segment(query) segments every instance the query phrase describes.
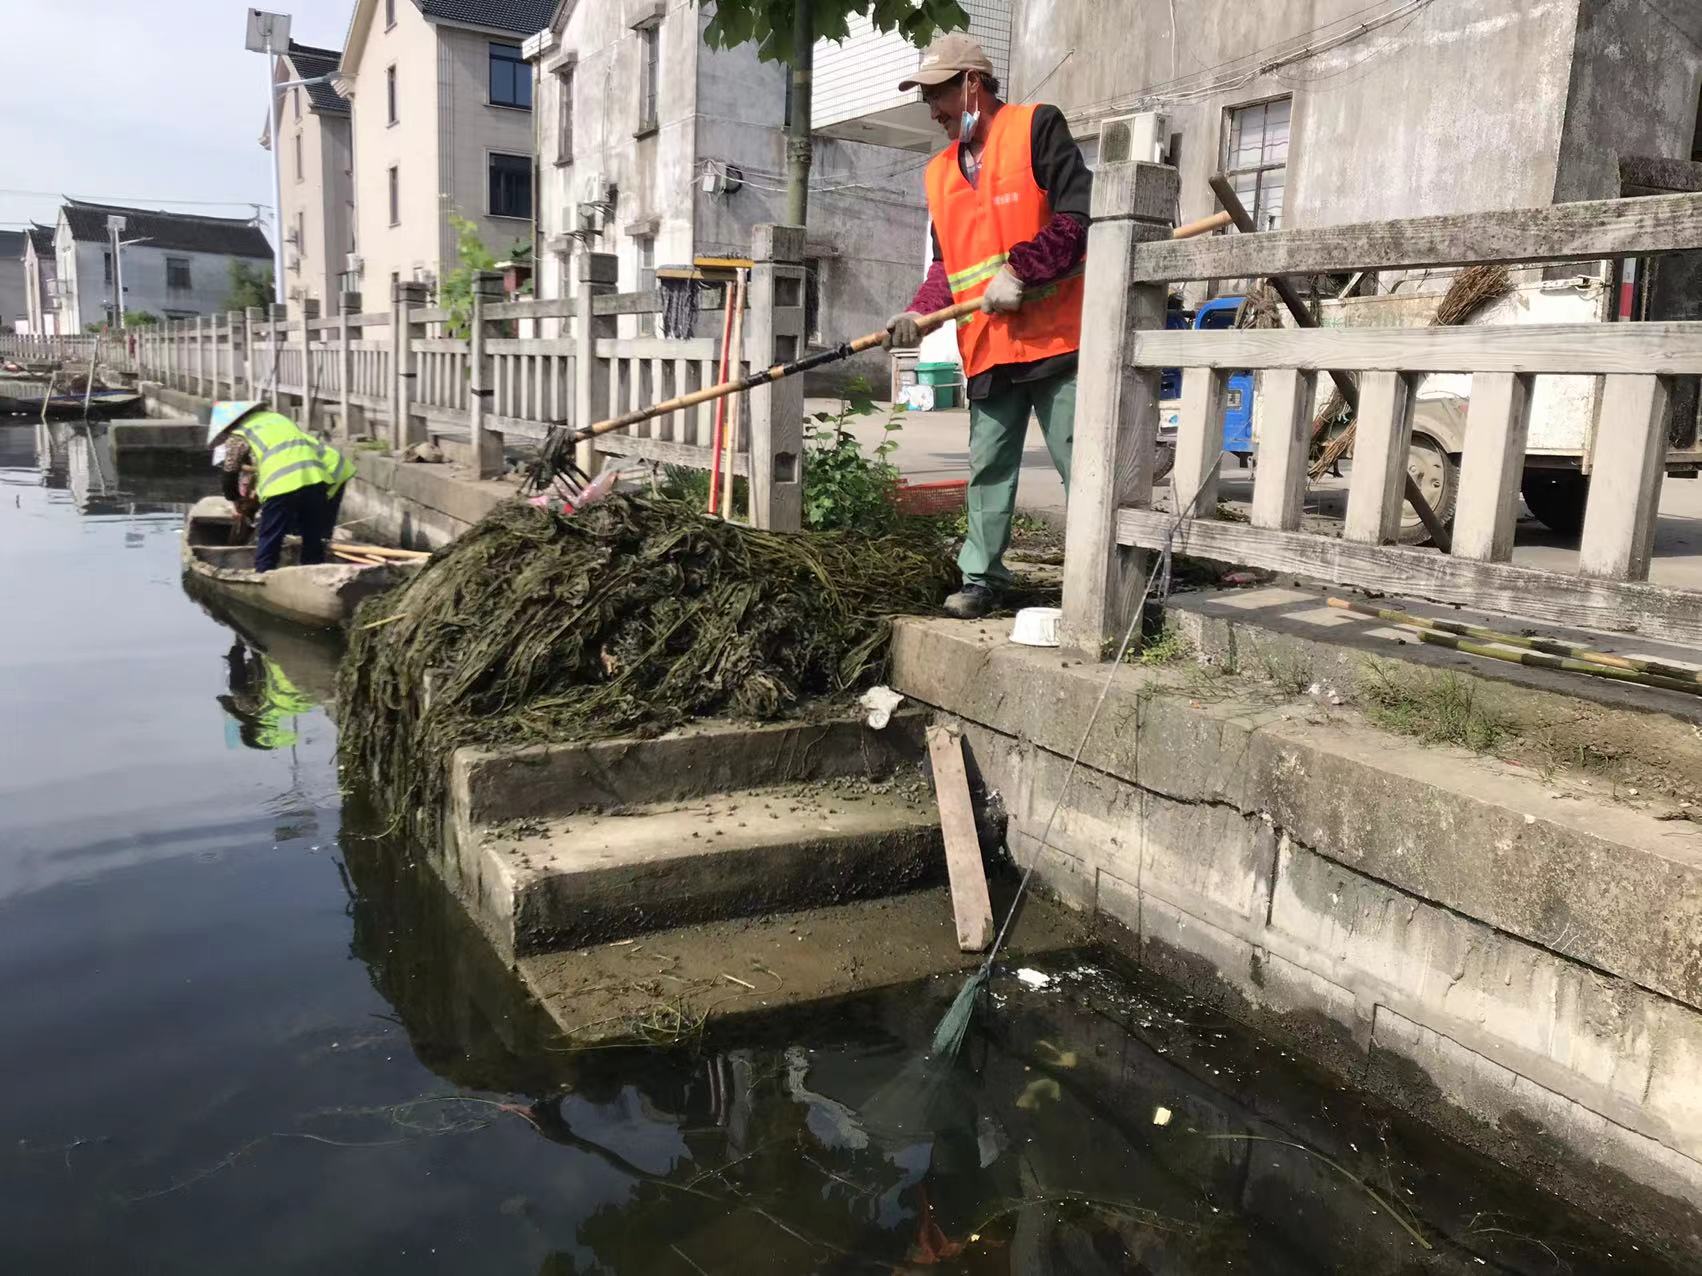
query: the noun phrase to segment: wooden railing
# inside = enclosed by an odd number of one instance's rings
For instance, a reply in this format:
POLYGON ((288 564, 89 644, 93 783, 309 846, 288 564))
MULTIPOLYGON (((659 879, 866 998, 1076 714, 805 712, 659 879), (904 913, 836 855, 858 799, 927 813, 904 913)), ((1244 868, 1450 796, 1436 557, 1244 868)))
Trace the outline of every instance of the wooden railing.
POLYGON ((1669 378, 1702 373, 1702 323, 1634 323, 1410 329, 1166 330, 1168 287, 1185 281, 1496 263, 1535 266, 1702 247, 1702 194, 1616 200, 1375 224, 1180 241, 1167 239, 1177 187, 1175 170, 1148 164, 1119 164, 1096 175, 1080 375, 1064 598, 1064 641, 1077 650, 1099 652, 1123 634, 1145 577, 1142 550, 1159 549, 1564 624, 1702 643, 1702 594, 1646 584, 1668 439, 1669 378), (1544 572, 1509 563, 1535 376, 1601 374, 1605 382, 1576 571, 1544 572), (1416 376, 1435 372, 1470 374, 1472 387, 1451 553, 1398 545, 1416 376), (1302 507, 1317 375, 1324 370, 1357 373, 1360 398, 1345 517, 1337 529, 1302 530, 1302 507), (1259 373, 1260 426, 1250 520, 1245 524, 1219 518, 1217 480, 1224 381, 1233 369, 1259 373), (1177 511, 1154 509, 1152 476, 1162 368, 1184 370, 1173 490, 1177 511))
MULTIPOLYGON (((202 398, 265 398, 322 434, 377 434, 399 449, 431 438, 468 446, 479 477, 497 476, 506 467, 505 447, 536 445, 555 427, 576 428, 714 383, 719 374, 719 336, 678 338, 620 335, 621 316, 658 313, 660 292, 616 293, 616 262, 611 255, 590 253, 577 258, 574 294, 558 299, 503 301, 499 275, 477 273, 468 314, 428 306, 423 284, 397 283, 388 311, 362 311, 359 295, 346 294, 336 315, 320 316, 317 305, 261 308, 133 330, 134 370, 142 380, 202 398)), ((741 444, 731 461, 735 474, 749 478, 753 519, 760 526, 794 530, 801 525, 803 387, 794 379, 740 396, 741 444)), ((803 234, 795 228, 760 226, 755 231, 742 354, 733 369, 787 361, 801 353, 804 329, 803 234)), ((580 464, 593 472, 602 457, 628 457, 693 468, 710 467, 714 408, 705 405, 600 437, 580 449, 580 464)), ((0 338, 0 354, 74 361, 73 351, 117 359, 122 342, 97 347, 95 337, 60 339, 0 338)))

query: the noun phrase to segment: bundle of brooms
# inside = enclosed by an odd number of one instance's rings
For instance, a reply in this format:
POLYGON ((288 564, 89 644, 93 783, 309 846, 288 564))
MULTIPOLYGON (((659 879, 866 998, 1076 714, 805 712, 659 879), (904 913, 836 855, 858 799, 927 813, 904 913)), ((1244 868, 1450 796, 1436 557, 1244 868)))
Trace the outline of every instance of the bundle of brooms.
MULTIPOLYGON (((1495 265, 1478 265, 1461 270, 1454 278, 1432 318, 1430 326, 1455 326, 1463 323, 1484 306, 1500 300, 1512 290, 1511 277, 1506 267, 1495 265)), ((1342 432, 1327 443, 1310 467, 1310 477, 1315 480, 1331 469, 1352 447, 1356 431, 1354 423, 1350 422, 1342 432)), ((1339 388, 1333 391, 1313 422, 1314 439, 1346 410, 1346 403, 1339 388)))
POLYGON ((779 535, 712 520, 676 500, 616 496, 569 517, 516 501, 502 505, 435 557, 406 585, 362 605, 339 677, 339 724, 344 767, 369 778, 395 817, 415 816, 419 832, 436 832, 452 750, 467 744, 520 744, 657 733, 698 717, 771 720, 799 712, 809 701, 847 695, 878 681, 886 667, 892 615, 932 611, 956 575, 937 527, 916 521, 883 536, 844 532, 779 535))

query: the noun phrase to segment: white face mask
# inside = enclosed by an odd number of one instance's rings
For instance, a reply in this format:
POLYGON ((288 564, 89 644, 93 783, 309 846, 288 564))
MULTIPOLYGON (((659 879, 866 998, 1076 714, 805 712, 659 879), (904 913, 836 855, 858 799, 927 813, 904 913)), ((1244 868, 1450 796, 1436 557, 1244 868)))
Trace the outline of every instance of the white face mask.
POLYGON ((970 81, 967 92, 965 107, 960 120, 960 144, 970 145, 981 118, 978 99, 979 80, 970 81), (971 98, 975 109, 970 109, 971 98))

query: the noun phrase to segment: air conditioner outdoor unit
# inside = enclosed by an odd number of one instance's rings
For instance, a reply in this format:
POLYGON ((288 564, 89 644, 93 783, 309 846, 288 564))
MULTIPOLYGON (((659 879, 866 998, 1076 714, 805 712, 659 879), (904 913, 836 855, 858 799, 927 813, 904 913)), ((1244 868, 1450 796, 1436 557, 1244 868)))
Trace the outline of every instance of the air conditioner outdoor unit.
POLYGON ((345 271, 349 273, 361 273, 363 266, 363 261, 359 254, 351 252, 345 255, 345 271))
POLYGON ((1099 134, 1098 162, 1102 164, 1134 161, 1164 163, 1170 132, 1170 118, 1161 112, 1144 112, 1136 114, 1108 118, 1101 122, 1099 134))
POLYGON ((287 269, 292 272, 299 272, 301 268, 301 262, 299 254, 292 253, 287 256, 287 269))
POLYGON ((600 174, 591 174, 582 179, 579 202, 583 204, 609 204, 611 186, 606 177, 600 174))

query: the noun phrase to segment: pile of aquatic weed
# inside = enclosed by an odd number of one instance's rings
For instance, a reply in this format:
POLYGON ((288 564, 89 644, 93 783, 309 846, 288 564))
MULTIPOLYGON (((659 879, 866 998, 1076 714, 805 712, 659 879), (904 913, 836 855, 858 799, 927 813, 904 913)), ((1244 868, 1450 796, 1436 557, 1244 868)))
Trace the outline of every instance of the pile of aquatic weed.
POLYGON ((893 614, 933 610, 955 575, 937 530, 920 522, 878 535, 842 532, 781 535, 730 525, 669 499, 615 496, 570 518, 518 502, 504 503, 428 563, 407 585, 362 605, 339 676, 339 725, 344 767, 371 780, 393 814, 414 813, 435 828, 451 750, 466 744, 520 744, 659 732, 699 717, 771 720, 798 712, 807 702, 863 689, 884 674, 893 614))

